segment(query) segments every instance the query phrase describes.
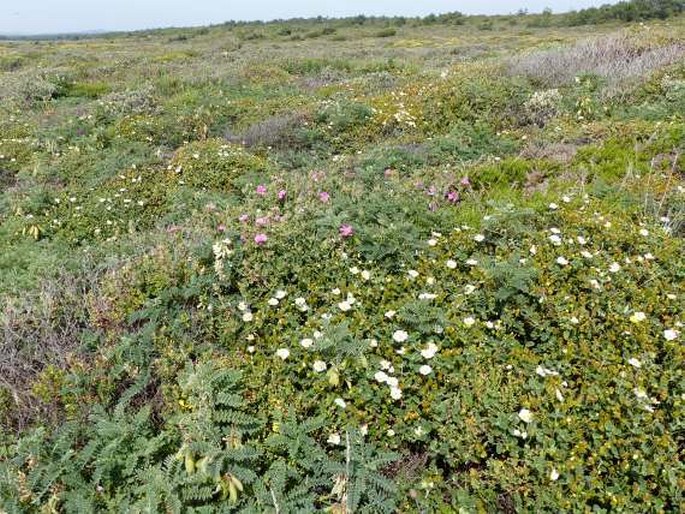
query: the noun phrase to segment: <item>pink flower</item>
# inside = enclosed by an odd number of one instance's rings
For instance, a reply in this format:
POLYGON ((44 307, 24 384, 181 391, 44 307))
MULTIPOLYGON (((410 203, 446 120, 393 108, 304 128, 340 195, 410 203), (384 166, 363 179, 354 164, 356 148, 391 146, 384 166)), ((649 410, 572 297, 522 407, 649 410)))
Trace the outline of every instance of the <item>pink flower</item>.
POLYGON ((348 238, 354 235, 354 230, 352 226, 348 224, 344 224, 340 226, 339 231, 340 235, 344 238, 348 238))
POLYGON ((226 231, 226 226, 223 224, 219 224, 217 227, 217 231, 222 233, 226 231))
POLYGON ((461 185, 467 187, 471 185, 469 178, 466 176, 462 178, 460 182, 461 185))
POLYGON ((268 238, 266 234, 260 233, 255 235, 254 240, 257 245, 262 245, 267 242, 268 238))
POLYGON ((287 194, 286 190, 280 190, 278 193, 278 200, 280 201, 284 201, 286 198, 287 194))
POLYGON ((384 171, 384 177, 387 179, 391 178, 394 174, 394 170, 391 168, 386 168, 384 171))
POLYGON ((460 201, 460 196, 458 192, 456 191, 449 191, 446 195, 446 199, 451 203, 456 203, 460 201))
POLYGON ((319 193, 319 197, 320 201, 324 203, 328 203, 330 199, 330 196, 328 192, 323 191, 319 193))
POLYGON ((263 217, 260 217, 255 219, 255 224, 258 226, 264 226, 268 224, 269 222, 269 217, 267 216, 263 217))
POLYGON ((239 217, 239 221, 242 223, 245 223, 249 221, 249 215, 247 214, 243 214, 239 217))
POLYGON ((263 196, 267 193, 267 189, 265 185, 261 184, 256 187, 256 193, 261 196, 263 196))

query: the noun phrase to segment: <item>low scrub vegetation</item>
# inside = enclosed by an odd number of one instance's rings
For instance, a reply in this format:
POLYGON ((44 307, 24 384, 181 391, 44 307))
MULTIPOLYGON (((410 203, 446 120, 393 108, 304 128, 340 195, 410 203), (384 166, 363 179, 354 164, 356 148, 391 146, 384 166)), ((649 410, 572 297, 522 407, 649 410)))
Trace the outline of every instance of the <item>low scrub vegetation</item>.
POLYGON ((526 15, 483 18, 453 14, 423 18, 298 20, 99 36, 91 39, 0 43, 0 511, 5 512, 550 512, 677 512, 685 510, 685 242, 685 127, 685 25, 677 2, 632 2, 599 9, 580 29, 571 14, 526 15))

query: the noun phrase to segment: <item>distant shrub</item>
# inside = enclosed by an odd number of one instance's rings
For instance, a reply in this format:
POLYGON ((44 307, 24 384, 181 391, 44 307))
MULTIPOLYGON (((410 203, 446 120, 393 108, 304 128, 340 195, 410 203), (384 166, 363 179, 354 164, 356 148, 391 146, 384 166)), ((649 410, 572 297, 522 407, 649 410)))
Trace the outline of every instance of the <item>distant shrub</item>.
POLYGON ((393 37, 397 34, 397 30, 393 28, 387 28, 376 32, 374 35, 379 38, 393 37))
POLYGON ((665 19, 679 14, 685 11, 685 3, 681 0, 632 0, 623 1, 613 4, 606 4, 599 7, 594 7, 573 12, 563 16, 562 23, 571 26, 617 22, 630 22, 645 21, 653 19, 665 19))
POLYGON ((266 172, 269 166, 265 159, 249 153, 240 146, 228 143, 221 139, 208 139, 210 140, 191 143, 180 148, 174 156, 169 165, 168 178, 177 183, 195 188, 228 192, 236 190, 236 180, 246 174, 258 174, 266 172))
POLYGON ((3 73, 0 77, 0 101, 31 108, 44 104, 59 95, 60 90, 60 84, 62 80, 59 76, 47 74, 43 72, 25 71, 19 71, 11 73, 3 73))
POLYGON ((525 111, 527 115, 529 122, 542 127, 550 120, 559 114, 563 98, 560 92, 556 89, 549 89, 551 90, 538 91, 534 93, 524 105, 525 111))
POLYGON ((306 143, 305 126, 309 117, 304 113, 286 113, 288 114, 275 115, 252 125, 237 135, 228 129, 224 135, 228 142, 243 144, 249 147, 255 146, 270 147, 285 149, 290 148, 302 148, 306 143))
POLYGON ((661 44, 649 44, 625 34, 619 34, 578 43, 571 47, 541 51, 522 55, 509 61, 510 73, 525 75, 540 85, 546 87, 558 87, 570 83, 578 76, 584 74, 594 74, 608 81, 611 90, 627 88, 632 81, 646 77, 656 70, 679 61, 685 54, 685 45, 681 42, 669 42, 661 44))

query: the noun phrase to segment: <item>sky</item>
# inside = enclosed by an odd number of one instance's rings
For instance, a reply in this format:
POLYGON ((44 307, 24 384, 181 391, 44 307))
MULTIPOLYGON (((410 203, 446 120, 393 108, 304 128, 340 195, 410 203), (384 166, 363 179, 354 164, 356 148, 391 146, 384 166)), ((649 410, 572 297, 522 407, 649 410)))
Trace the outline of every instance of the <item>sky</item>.
POLYGON ((267 20, 317 16, 332 17, 352 16, 360 14, 373 15, 396 15, 413 16, 456 11, 471 14, 508 14, 525 7, 531 12, 538 12, 547 7, 559 12, 607 3, 607 0, 443 0, 306 0, 93 0, 0 0, 0 34, 47 34, 101 30, 131 30, 174 26, 178 27, 204 25, 232 20, 267 20))

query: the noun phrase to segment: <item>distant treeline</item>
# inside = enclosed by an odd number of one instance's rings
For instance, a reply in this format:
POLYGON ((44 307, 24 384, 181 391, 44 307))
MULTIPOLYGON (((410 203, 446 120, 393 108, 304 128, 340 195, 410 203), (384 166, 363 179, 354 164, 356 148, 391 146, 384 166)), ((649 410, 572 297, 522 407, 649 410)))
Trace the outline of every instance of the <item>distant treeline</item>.
POLYGON ((593 24, 599 24, 617 21, 628 22, 645 21, 655 19, 665 19, 685 12, 685 0, 630 0, 611 5, 607 4, 597 8, 589 8, 569 13, 564 16, 568 25, 573 26, 593 24))
MULTIPOLYGON (((685 13, 685 0, 630 0, 554 15, 551 9, 546 9, 540 14, 530 14, 524 9, 513 15, 486 16, 482 15, 466 15, 458 11, 441 14, 432 14, 422 17, 393 17, 360 15, 346 18, 328 18, 324 17, 283 19, 268 21, 229 21, 215 26, 228 28, 269 26, 278 25, 282 27, 277 34, 282 35, 289 35, 292 27, 309 27, 324 24, 326 27, 320 35, 331 35, 339 28, 358 26, 377 26, 392 27, 432 25, 462 25, 475 22, 480 28, 492 29, 495 21, 507 21, 511 24, 517 24, 524 18, 526 26, 535 27, 574 26, 600 24, 615 22, 636 22, 667 18, 685 13)), ((193 37, 205 33, 209 30, 205 27, 182 29, 174 28, 113 33, 103 33, 61 34, 38 36, 0 36, 0 40, 42 39, 47 40, 67 39, 71 40, 86 39, 116 35, 148 34, 154 32, 175 32, 181 30, 186 34, 182 37, 193 37)))

